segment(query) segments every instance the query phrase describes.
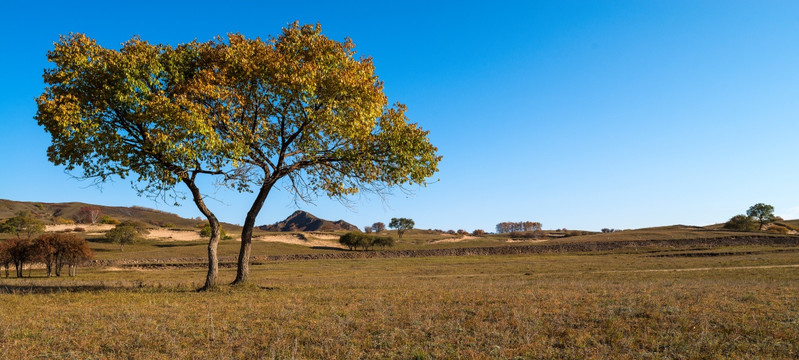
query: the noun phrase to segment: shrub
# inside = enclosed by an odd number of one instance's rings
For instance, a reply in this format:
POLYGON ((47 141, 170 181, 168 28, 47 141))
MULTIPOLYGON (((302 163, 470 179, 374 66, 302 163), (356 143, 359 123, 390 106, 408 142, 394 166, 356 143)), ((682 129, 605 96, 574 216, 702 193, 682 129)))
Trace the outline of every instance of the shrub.
MULTIPOLYGON (((210 238, 212 233, 211 227, 209 222, 208 224, 207 221, 202 227, 200 231, 201 238, 202 237, 210 238)), ((220 227, 220 237, 223 239, 231 239, 232 237, 228 235, 226 231, 220 227)))
POLYGON ((758 225, 752 217, 741 214, 733 217, 727 222, 722 226, 726 229, 742 231, 757 231, 758 225))
POLYGON ((72 230, 75 232, 85 232, 86 230, 85 228, 81 227, 76 227, 72 230))
POLYGON ((350 232, 340 236, 339 243, 346 246, 351 250, 356 250, 360 247, 365 250, 369 250, 371 247, 376 246, 385 247, 394 245, 394 238, 387 236, 379 236, 355 232, 350 232))
POLYGON ((75 223, 75 220, 65 218, 57 216, 53 219, 53 223, 57 225, 71 225, 75 223))
POLYGON ((477 229, 472 232, 473 237, 474 236, 481 236, 485 235, 485 231, 481 229, 477 229))
POLYGON ((107 215, 103 215, 100 220, 100 223, 105 224, 117 225, 121 223, 120 222, 118 219, 111 217, 107 215))

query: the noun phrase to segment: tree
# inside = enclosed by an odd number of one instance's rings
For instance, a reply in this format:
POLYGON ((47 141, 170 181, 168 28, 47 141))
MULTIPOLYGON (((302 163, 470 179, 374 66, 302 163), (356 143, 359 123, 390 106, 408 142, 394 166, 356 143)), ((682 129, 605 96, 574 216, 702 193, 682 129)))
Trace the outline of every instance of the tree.
POLYGON ((102 215, 102 211, 99 207, 85 206, 86 207, 81 207, 76 215, 77 219, 76 220, 81 223, 88 224, 96 224, 100 220, 102 215))
POLYGON ((373 231, 373 227, 371 226, 365 226, 364 228, 364 232, 368 234, 368 233, 372 233, 373 231))
POLYGON ((131 223, 121 223, 106 233, 106 238, 112 242, 120 245, 120 251, 124 251, 124 246, 127 244, 131 244, 139 241, 143 239, 143 235, 146 230, 131 223))
POLYGON ((397 229, 398 237, 401 238, 404 233, 408 230, 412 229, 415 224, 413 220, 406 218, 392 218, 388 226, 391 228, 397 229))
POLYGON ((247 282, 252 235, 256 217, 260 212, 271 189, 280 182, 300 201, 308 201, 321 194, 340 199, 361 191, 385 192, 392 186, 426 184, 426 179, 434 174, 441 158, 427 138, 428 132, 406 119, 406 106, 399 104, 389 105, 382 83, 374 73, 374 66, 370 58, 356 57, 353 43, 348 39, 343 42, 334 41, 321 34, 321 27, 295 23, 282 30, 280 36, 266 40, 245 38, 237 34, 229 35, 225 44, 220 40, 214 45, 216 70, 207 73, 209 86, 202 88, 205 103, 217 108, 218 130, 229 143, 243 144, 248 150, 241 160, 237 175, 229 184, 236 189, 255 191, 255 197, 244 221, 235 284, 247 282))
POLYGON ((758 230, 762 230, 764 225, 775 221, 774 208, 773 206, 762 203, 758 203, 750 207, 747 211, 747 215, 752 218, 756 220, 759 224, 758 230))
POLYGON ((193 93, 204 84, 198 80, 207 68, 204 59, 213 44, 193 42, 176 46, 150 44, 135 37, 123 44, 120 50, 106 49, 81 33, 61 37, 47 56, 53 67, 44 71, 45 92, 37 99, 38 109, 35 119, 53 138, 47 151, 49 160, 56 165, 63 165, 68 170, 82 169, 81 177, 101 183, 115 176, 127 178, 135 174, 139 193, 166 200, 171 197, 180 198, 174 187, 179 183, 185 184, 195 204, 212 226, 213 232, 208 245, 208 272, 204 288, 214 287, 218 272, 217 245, 219 238, 219 221, 206 205, 196 181, 199 175, 224 175, 229 160, 237 157, 237 144, 223 141, 214 127, 215 109, 203 105, 193 93))
POLYGON ((31 239, 36 235, 44 231, 44 225, 35 218, 30 212, 24 211, 20 211, 13 217, 6 220, 3 227, 3 232, 14 233, 19 240, 23 234, 29 240, 31 239))
POLYGON ((9 276, 9 267, 12 260, 8 248, 9 242, 8 241, 0 243, 0 264, 4 268, 5 272, 5 277, 8 278, 9 276))
POLYGON ((30 239, 13 238, 5 241, 4 246, 7 256, 14 265, 16 270, 16 276, 19 278, 23 277, 23 268, 25 263, 32 261, 35 257, 35 253, 33 243, 30 239))
POLYGON ((379 233, 385 231, 386 227, 386 226, 384 223, 380 222, 375 222, 372 226, 373 230, 377 233, 379 233))
POLYGON ((746 231, 754 231, 757 225, 752 217, 741 214, 733 217, 727 222, 722 226, 726 229, 746 231))

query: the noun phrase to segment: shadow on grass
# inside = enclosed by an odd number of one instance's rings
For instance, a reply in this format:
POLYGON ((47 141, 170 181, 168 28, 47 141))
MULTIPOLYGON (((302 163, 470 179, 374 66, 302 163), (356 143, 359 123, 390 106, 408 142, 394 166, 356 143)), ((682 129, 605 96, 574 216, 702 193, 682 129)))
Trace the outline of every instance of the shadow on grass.
POLYGON ((322 250, 327 250, 344 251, 348 251, 348 250, 336 247, 324 246, 312 246, 311 249, 322 250))
POLYGON ((176 243, 158 244, 154 244, 155 247, 162 248, 184 247, 189 247, 198 245, 195 243, 186 242, 184 243, 176 243))

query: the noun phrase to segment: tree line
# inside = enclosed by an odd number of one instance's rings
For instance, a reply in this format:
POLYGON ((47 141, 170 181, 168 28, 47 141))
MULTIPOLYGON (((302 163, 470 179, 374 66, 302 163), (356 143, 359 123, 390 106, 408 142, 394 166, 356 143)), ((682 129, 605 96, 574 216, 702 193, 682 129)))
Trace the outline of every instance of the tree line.
POLYGON ((502 222, 496 225, 496 232, 499 233, 525 232, 534 231, 539 231, 543 228, 540 222, 523 221, 525 222, 502 222))
POLYGON ((47 233, 39 236, 34 239, 22 238, 13 238, 0 243, 0 263, 5 270, 5 277, 9 277, 9 270, 10 264, 14 265, 16 272, 16 277, 23 277, 23 269, 26 264, 30 266, 35 263, 40 263, 45 265, 47 278, 54 274, 61 277, 63 268, 67 267, 69 276, 77 276, 77 267, 85 261, 93 258, 93 253, 85 239, 74 234, 60 233, 47 233))
POLYGON ((395 241, 391 236, 379 236, 366 233, 350 232, 340 236, 339 243, 346 246, 351 250, 356 250, 360 247, 365 250, 368 250, 374 246, 387 247, 393 246, 395 241))

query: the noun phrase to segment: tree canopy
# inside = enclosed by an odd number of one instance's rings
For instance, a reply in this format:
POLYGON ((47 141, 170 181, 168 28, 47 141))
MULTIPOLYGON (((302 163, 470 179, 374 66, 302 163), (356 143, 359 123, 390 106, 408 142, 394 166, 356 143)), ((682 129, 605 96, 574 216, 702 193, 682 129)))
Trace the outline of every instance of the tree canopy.
POLYGON ((229 143, 243 144, 248 149, 240 159, 238 175, 231 184, 234 188, 254 190, 256 196, 244 222, 236 283, 246 281, 252 232, 255 221, 271 189, 283 178, 285 187, 300 200, 308 201, 319 195, 341 198, 364 190, 380 192, 397 185, 425 184, 427 178, 433 175, 441 158, 427 137, 428 133, 407 118, 405 104, 389 104, 381 82, 375 74, 372 60, 367 57, 357 57, 352 41, 339 42, 323 36, 321 27, 294 23, 283 30, 278 37, 266 40, 246 38, 238 34, 229 35, 226 43, 219 39, 213 47, 217 66, 205 73, 207 86, 199 90, 205 102, 214 106, 219 131, 229 143))
POLYGON ((759 225, 759 230, 761 230, 765 224, 773 222, 776 218, 774 214, 774 207, 763 203, 759 203, 750 207, 747 211, 747 216, 751 217, 757 221, 759 225))
MULTIPOLYGON (((199 75, 205 66, 203 60, 211 49, 210 44, 193 42, 176 46, 151 44, 136 37, 124 43, 120 50, 107 49, 83 34, 71 34, 61 37, 47 56, 53 67, 44 71, 45 90, 37 100, 38 108, 36 119, 53 138, 47 152, 50 161, 70 171, 80 169, 83 177, 101 183, 114 176, 138 180, 134 184, 141 193, 167 200, 167 196, 178 195, 173 191, 179 182, 186 184, 196 205, 218 231, 218 221, 205 204, 195 180, 199 174, 220 174, 231 159, 237 157, 237 144, 225 143, 216 131, 212 109, 197 100, 193 95, 200 84, 199 75)), ((209 269, 205 287, 214 286, 217 271, 216 242, 219 236, 217 231, 209 242, 209 269)))
POLYGON ((111 176, 127 177, 135 173, 144 193, 166 197, 180 181, 187 185, 198 208, 208 218, 214 232, 209 244, 209 271, 205 286, 212 286, 216 278, 216 247, 219 237, 219 222, 207 207, 194 179, 200 174, 221 175, 227 185, 239 191, 251 190, 257 193, 244 221, 236 284, 247 280, 252 233, 255 221, 271 189, 279 182, 300 200, 308 201, 321 194, 342 199, 363 190, 381 192, 398 185, 426 185, 426 179, 436 173, 440 157, 423 129, 406 117, 406 105, 389 103, 370 57, 357 57, 352 40, 336 41, 323 36, 320 25, 288 25, 278 37, 248 39, 237 33, 203 43, 193 42, 175 46, 150 44, 136 37, 125 43, 120 50, 105 49, 81 33, 62 37, 47 57, 56 66, 45 71, 46 90, 38 99, 37 121, 53 136, 47 155, 52 162, 72 170, 82 168, 83 177, 104 181, 111 176))
POLYGON ((398 235, 401 238, 404 232, 413 228, 415 224, 412 219, 404 218, 392 218, 388 226, 391 228, 397 229, 398 235))

